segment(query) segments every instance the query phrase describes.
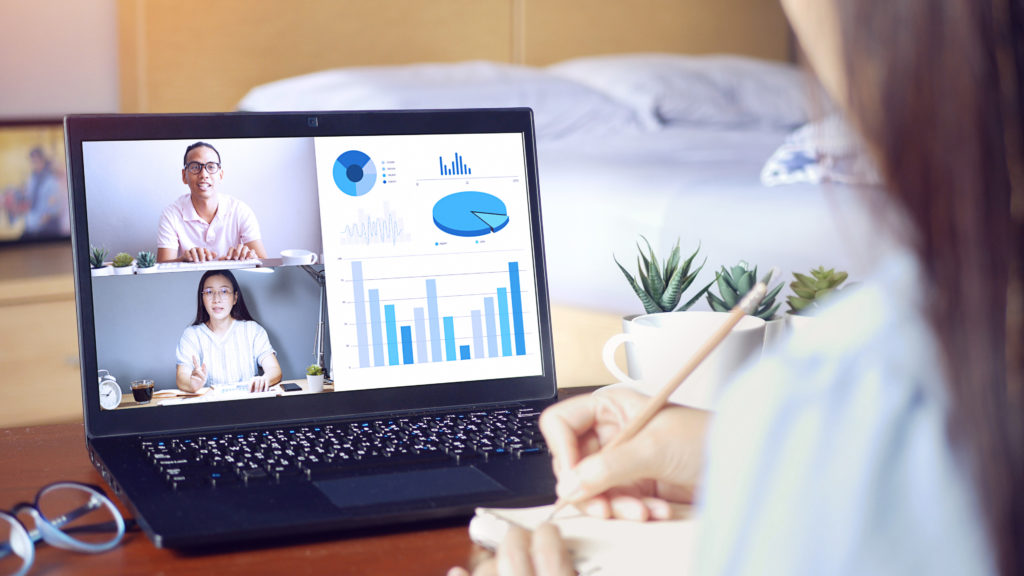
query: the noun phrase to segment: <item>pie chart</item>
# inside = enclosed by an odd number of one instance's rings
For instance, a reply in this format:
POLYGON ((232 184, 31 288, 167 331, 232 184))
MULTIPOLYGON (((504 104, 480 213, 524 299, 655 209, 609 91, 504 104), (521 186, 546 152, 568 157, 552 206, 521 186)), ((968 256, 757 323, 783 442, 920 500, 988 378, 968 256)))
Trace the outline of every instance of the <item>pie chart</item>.
POLYGON ((433 219, 436 226, 441 230, 449 234, 462 237, 475 237, 497 232, 506 226, 509 221, 505 204, 498 198, 488 193, 476 191, 462 191, 443 197, 433 206, 433 219))
POLYGON ((368 155, 358 150, 350 150, 341 154, 336 160, 333 167, 333 177, 339 189, 347 195, 355 197, 364 195, 370 191, 376 180, 376 172, 374 164, 368 155))

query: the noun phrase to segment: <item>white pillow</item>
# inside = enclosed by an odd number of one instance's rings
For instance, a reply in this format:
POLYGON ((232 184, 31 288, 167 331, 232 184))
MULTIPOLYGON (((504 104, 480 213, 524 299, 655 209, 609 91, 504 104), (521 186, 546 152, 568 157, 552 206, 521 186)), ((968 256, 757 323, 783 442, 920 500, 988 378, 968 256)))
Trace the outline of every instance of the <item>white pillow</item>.
POLYGON ((722 126, 764 126, 792 128, 808 120, 808 95, 811 85, 802 71, 795 65, 730 55, 696 56, 650 53, 646 54, 624 54, 578 58, 548 66, 550 72, 592 87, 631 107, 648 128, 657 128, 662 125, 683 123, 722 126))
POLYGON ((612 134, 619 131, 640 129, 639 121, 631 109, 598 92, 570 80, 530 67, 483 61, 453 63, 430 63, 390 66, 340 68, 289 78, 255 87, 239 102, 238 109, 249 111, 297 110, 351 110, 528 107, 532 108, 538 138, 553 139, 581 133, 612 134))

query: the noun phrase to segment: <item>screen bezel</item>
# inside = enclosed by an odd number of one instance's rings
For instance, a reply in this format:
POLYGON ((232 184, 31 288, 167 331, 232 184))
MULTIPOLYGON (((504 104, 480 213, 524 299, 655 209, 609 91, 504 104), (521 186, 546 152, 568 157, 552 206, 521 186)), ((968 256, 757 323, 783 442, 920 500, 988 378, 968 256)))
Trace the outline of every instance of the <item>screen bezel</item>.
POLYGON ((88 437, 130 434, 160 433, 318 420, 323 419, 530 400, 553 400, 557 393, 554 364, 532 110, 526 108, 497 109, 333 112, 118 115, 73 115, 65 118, 64 129, 70 191, 72 242, 85 425, 88 437), (98 393, 97 365, 92 285, 89 261, 89 237, 82 143, 92 141, 182 139, 265 138, 422 134, 469 134, 473 133, 521 133, 523 139, 536 287, 542 373, 536 376, 273 398, 204 403, 200 405, 105 411, 99 408, 98 393))

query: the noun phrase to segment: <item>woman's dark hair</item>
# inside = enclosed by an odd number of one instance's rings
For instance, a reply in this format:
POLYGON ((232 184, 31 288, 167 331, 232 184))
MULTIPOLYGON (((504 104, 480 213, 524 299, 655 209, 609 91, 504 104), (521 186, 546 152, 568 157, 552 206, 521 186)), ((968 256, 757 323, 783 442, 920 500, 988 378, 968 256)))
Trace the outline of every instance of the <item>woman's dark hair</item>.
POLYGON ((1024 8, 1019 0, 838 0, 850 115, 864 137, 884 177, 888 192, 916 226, 910 241, 928 274, 920 292, 928 299, 928 316, 940 341, 952 404, 948 427, 954 444, 970 464, 1000 572, 1005 575, 1024 573, 1024 446, 1020 427, 1024 337, 1020 314, 1024 301, 1021 284, 1024 210, 1022 183, 1022 65, 1024 58, 1024 8))
POLYGON ((218 158, 218 163, 221 163, 221 157, 219 153, 216 148, 212 145, 208 143, 200 141, 197 141, 187 147, 184 154, 183 165, 187 165, 188 161, 187 158, 189 153, 194 149, 201 147, 205 147, 210 149, 215 152, 218 158))
POLYGON ((234 275, 229 270, 212 270, 205 272, 200 281, 196 295, 197 299, 197 309, 195 318, 191 325, 198 325, 203 324, 211 319, 203 303, 202 290, 208 278, 215 276, 222 276, 229 280, 237 299, 230 312, 231 317, 236 320, 254 320, 248 310, 240 287, 234 275))

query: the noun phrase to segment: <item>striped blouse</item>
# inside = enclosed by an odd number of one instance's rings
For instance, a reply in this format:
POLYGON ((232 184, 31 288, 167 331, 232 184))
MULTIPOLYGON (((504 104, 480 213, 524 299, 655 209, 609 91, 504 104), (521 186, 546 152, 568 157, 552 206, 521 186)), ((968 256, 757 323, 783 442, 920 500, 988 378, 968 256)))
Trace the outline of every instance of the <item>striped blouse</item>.
POLYGON ((256 322, 236 320, 222 337, 217 336, 204 324, 190 326, 185 329, 176 351, 177 364, 187 366, 191 370, 193 366, 193 356, 197 357, 201 365, 206 363, 207 375, 207 385, 212 387, 227 386, 251 379, 257 375, 259 367, 267 356, 276 353, 270 343, 266 330, 256 322))

